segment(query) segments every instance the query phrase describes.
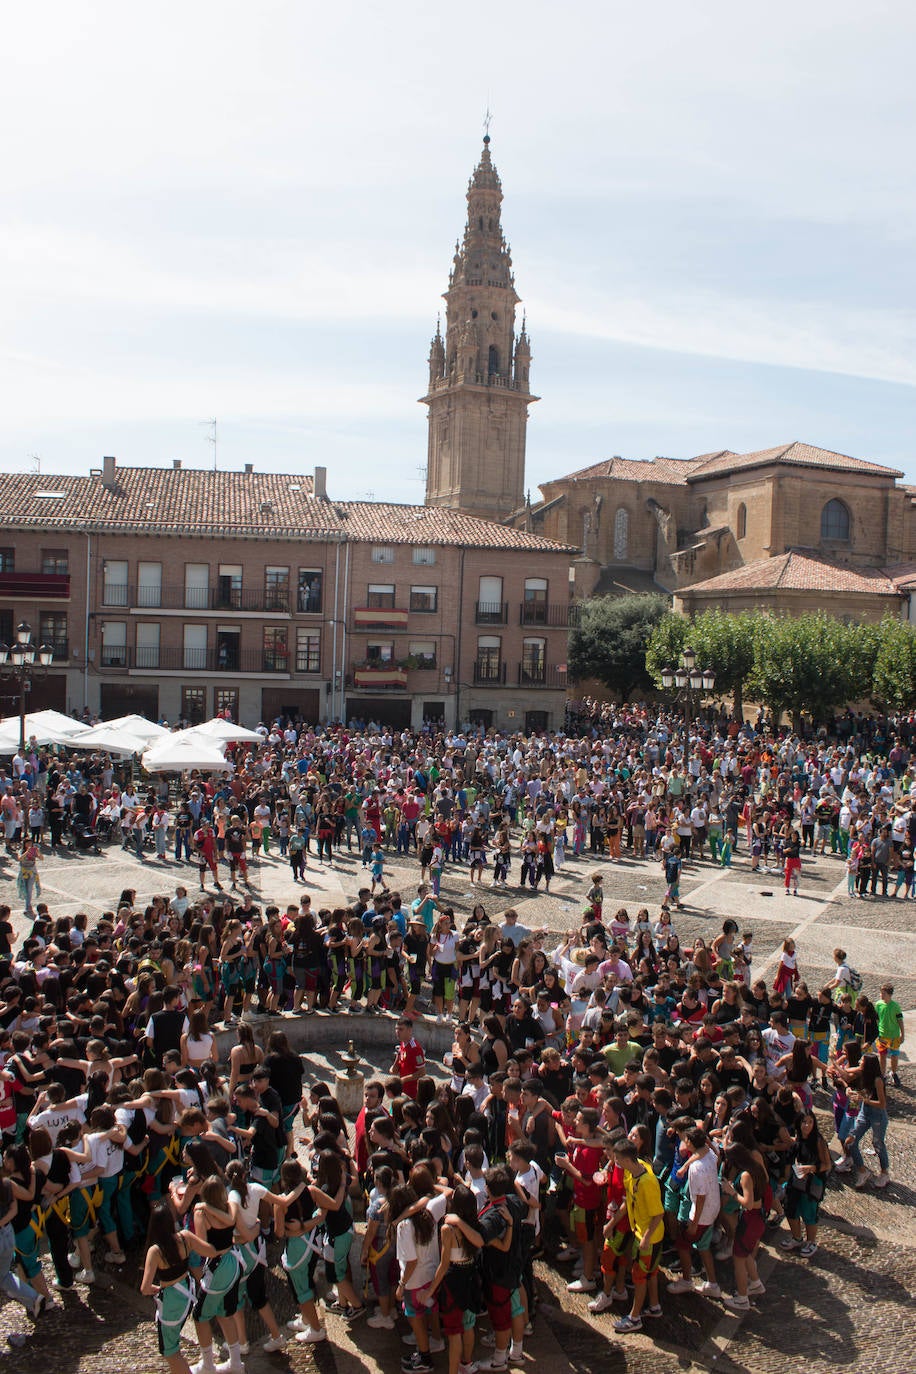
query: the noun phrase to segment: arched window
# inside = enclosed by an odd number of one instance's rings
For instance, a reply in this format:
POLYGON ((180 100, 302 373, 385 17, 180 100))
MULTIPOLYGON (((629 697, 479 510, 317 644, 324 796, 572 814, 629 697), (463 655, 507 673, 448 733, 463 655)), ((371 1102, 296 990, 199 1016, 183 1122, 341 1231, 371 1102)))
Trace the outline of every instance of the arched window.
POLYGON ((745 503, 741 502, 738 507, 736 524, 737 530, 736 537, 740 540, 746 538, 747 526, 747 511, 745 503))
POLYGON ((825 504, 822 510, 821 521, 821 540, 831 542, 843 542, 848 543, 850 539, 850 516, 849 511, 845 504, 838 499, 832 499, 825 504))
POLYGON ((615 514, 614 527, 614 561, 621 562, 626 560, 628 556, 629 515, 625 508, 618 508, 615 514))
POLYGON ((488 355, 488 372, 491 376, 499 373, 499 349, 494 345, 490 345, 488 355))

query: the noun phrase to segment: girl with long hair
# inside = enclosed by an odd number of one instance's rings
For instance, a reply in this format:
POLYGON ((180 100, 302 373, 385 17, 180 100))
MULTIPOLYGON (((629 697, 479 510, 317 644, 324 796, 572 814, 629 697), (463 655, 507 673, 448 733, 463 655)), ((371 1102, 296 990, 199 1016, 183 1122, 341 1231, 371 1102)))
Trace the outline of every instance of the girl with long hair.
POLYGON ((195 1306, 195 1285, 188 1269, 191 1252, 208 1257, 214 1254, 213 1248, 189 1230, 179 1229, 171 1206, 167 1201, 161 1200, 152 1207, 147 1239, 148 1244, 140 1290, 142 1295, 155 1298, 158 1346, 172 1374, 190 1374, 190 1367, 180 1349, 182 1329, 195 1306))
POLYGON ((481 1303, 481 1292, 475 1257, 483 1245, 483 1236, 478 1226, 476 1194, 464 1184, 458 1184, 454 1191, 449 1210, 443 1219, 439 1238, 440 1254, 439 1263, 429 1289, 429 1296, 437 1300, 442 1329, 447 1341, 449 1374, 458 1374, 459 1367, 472 1365, 477 1313, 481 1303))
POLYGON ((212 1253, 208 1256, 193 1312, 202 1359, 193 1367, 192 1374, 215 1374, 212 1322, 218 1322, 229 1349, 229 1360, 219 1367, 220 1374, 244 1374, 235 1318, 238 1307, 242 1265, 234 1244, 235 1219, 231 1211, 225 1185, 220 1177, 212 1174, 199 1185, 199 1200, 193 1209, 194 1235, 204 1238, 212 1253))
POLYGON ((721 1185, 723 1194, 736 1200, 740 1208, 739 1217, 734 1235, 732 1259, 735 1279, 735 1295, 722 1298, 725 1305, 735 1312, 747 1311, 750 1306, 750 1297, 763 1294, 766 1290, 759 1277, 755 1257, 765 1229, 764 1201, 768 1186, 767 1173, 754 1154, 743 1145, 731 1144, 725 1150, 726 1165, 735 1171, 733 1180, 723 1179, 721 1185))
POLYGON ((286 1323, 287 1329, 295 1333, 297 1342, 318 1343, 327 1339, 327 1331, 320 1318, 315 1300, 314 1275, 321 1254, 314 1242, 314 1232, 325 1221, 326 1211, 315 1204, 300 1162, 296 1158, 283 1162, 280 1175, 283 1192, 274 1203, 274 1222, 276 1236, 285 1242, 281 1261, 294 1300, 299 1310, 299 1315, 286 1323))
POLYGON ((247 1301, 257 1312, 268 1331, 268 1337, 261 1348, 268 1354, 284 1349, 287 1340, 281 1332, 266 1292, 267 1257, 265 1243, 261 1233, 260 1210, 262 1205, 279 1203, 280 1197, 259 1183, 249 1180, 246 1165, 240 1161, 231 1161, 226 1170, 229 1209, 235 1221, 235 1246, 242 1264, 238 1309, 235 1316, 237 1339, 241 1348, 247 1345, 244 1308, 247 1301))
POLYGON ((783 1250, 798 1251, 803 1258, 811 1258, 817 1251, 817 1240, 819 1208, 832 1163, 826 1143, 820 1133, 816 1117, 812 1111, 808 1110, 800 1117, 796 1140, 790 1155, 791 1168, 785 1196, 785 1210, 791 1233, 779 1243, 783 1250), (805 1228, 805 1237, 802 1241, 802 1224, 805 1228))

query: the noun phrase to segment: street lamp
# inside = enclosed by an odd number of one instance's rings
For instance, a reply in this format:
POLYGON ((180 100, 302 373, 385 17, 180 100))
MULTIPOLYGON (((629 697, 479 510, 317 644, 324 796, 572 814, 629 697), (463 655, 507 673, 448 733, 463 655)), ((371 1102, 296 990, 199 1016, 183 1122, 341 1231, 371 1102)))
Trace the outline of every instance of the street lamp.
POLYGON ((696 653, 688 646, 682 652, 678 666, 674 668, 667 666, 662 668, 660 672, 663 688, 667 690, 676 689, 674 703, 683 703, 684 707, 686 737, 688 741, 695 700, 699 701, 703 695, 713 692, 715 684, 715 672, 710 669, 701 669, 696 666, 696 653))
POLYGON ((47 644, 35 645, 32 640, 32 630, 27 622, 23 621, 17 626, 12 647, 0 642, 0 679, 18 681, 20 704, 19 714, 20 724, 19 751, 23 754, 26 746, 25 730, 26 698, 31 689, 33 679, 44 677, 53 661, 53 649, 47 644))

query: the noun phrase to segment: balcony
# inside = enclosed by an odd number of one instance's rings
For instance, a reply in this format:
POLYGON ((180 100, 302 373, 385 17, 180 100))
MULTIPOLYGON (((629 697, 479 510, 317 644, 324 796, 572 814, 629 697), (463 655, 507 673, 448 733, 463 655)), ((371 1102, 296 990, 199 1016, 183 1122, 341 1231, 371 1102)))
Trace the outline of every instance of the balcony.
POLYGON ((366 629, 398 628, 406 630, 408 623, 408 610, 392 606, 390 607, 362 607, 353 609, 353 626, 355 630, 366 629))
POLYGON ((506 625, 508 621, 508 603, 489 603, 475 602, 475 624, 480 625, 506 625))
POLYGON ((288 590, 269 588, 246 589, 219 585, 197 588, 181 585, 146 586, 105 584, 102 594, 102 607, 130 607, 133 611, 165 610, 176 611, 185 610, 198 614, 204 612, 220 613, 291 614, 291 598, 288 590))
POLYGON ((566 665, 555 665, 533 662, 523 662, 518 665, 517 685, 528 688, 549 688, 555 690, 565 690, 567 683, 566 665))
POLYGON ((578 603, 553 603, 530 601, 519 604, 519 624, 523 626, 539 626, 561 628, 576 626, 579 622, 580 609, 578 603))
POLYGON ((277 675, 290 677, 290 655, 273 650, 243 650, 226 652, 215 648, 199 649, 140 647, 111 646, 101 650, 100 668, 125 670, 136 674, 170 672, 179 672, 189 674, 208 674, 252 676, 277 675))
POLYGON ((19 572, 0 572, 0 598, 56 599, 65 600, 70 598, 70 574, 62 574, 19 572))
POLYGON ((474 661, 473 670, 473 681, 475 685, 490 686, 506 685, 506 664, 489 658, 479 658, 474 661))
POLYGON ((408 680, 408 670, 393 662, 372 662, 355 663, 351 665, 350 680, 355 687, 369 690, 402 691, 407 690, 408 680))

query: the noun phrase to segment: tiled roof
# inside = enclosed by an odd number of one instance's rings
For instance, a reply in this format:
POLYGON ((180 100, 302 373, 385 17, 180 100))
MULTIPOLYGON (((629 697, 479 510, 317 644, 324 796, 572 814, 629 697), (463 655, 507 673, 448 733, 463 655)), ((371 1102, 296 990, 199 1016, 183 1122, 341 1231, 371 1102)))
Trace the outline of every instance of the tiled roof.
POLYGON ((690 596, 699 592, 704 596, 732 592, 811 591, 868 594, 891 596, 899 593, 899 589, 885 570, 870 568, 854 568, 799 550, 792 550, 781 555, 755 561, 727 572, 678 590, 677 595, 690 596))
POLYGON ((858 472, 895 477, 904 475, 898 470, 796 441, 790 444, 744 454, 723 453, 698 459, 689 476, 689 480, 697 481, 709 476, 770 464, 809 466, 852 472, 858 472))
POLYGON ((101 476, 51 476, 44 474, 0 474, 0 528, 89 529, 93 531, 250 536, 278 535, 313 539, 346 537, 353 540, 421 545, 429 544, 539 551, 566 551, 568 545, 443 508, 386 503, 340 502, 314 497, 312 475, 230 472, 165 468, 118 467, 112 488, 104 485, 101 476))
POLYGON ((700 459, 674 459, 663 457, 642 460, 613 457, 576 471, 556 481, 574 481, 611 477, 623 480, 657 482, 683 484, 700 459))
POLYGON ((899 590, 909 591, 916 587, 916 561, 887 567, 884 571, 899 590))

